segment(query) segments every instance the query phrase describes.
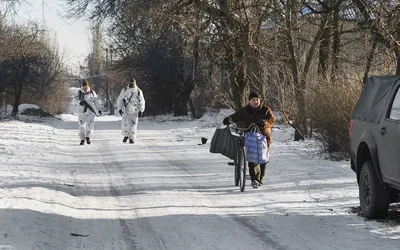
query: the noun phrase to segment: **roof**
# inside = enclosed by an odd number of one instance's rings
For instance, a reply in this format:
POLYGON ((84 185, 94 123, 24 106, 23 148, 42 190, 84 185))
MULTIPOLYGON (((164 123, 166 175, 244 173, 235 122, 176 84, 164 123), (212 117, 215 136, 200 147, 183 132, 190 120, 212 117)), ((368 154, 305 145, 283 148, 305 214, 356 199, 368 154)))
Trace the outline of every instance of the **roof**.
POLYGON ((358 120, 375 123, 379 123, 390 91, 395 83, 400 79, 400 75, 392 76, 372 76, 368 78, 363 89, 359 99, 357 103, 353 113, 352 118, 358 120))

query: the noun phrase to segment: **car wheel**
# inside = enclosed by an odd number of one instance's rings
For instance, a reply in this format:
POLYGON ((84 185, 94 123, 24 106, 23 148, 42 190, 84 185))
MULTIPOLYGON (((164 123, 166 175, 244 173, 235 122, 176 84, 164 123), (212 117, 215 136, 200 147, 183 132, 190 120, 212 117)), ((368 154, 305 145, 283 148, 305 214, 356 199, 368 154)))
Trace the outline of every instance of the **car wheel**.
POLYGON ((389 191, 385 190, 381 185, 374 169, 373 165, 371 161, 368 161, 363 164, 360 175, 359 188, 359 194, 360 204, 362 212, 365 217, 373 219, 382 218, 386 217, 388 213, 389 203, 390 196, 389 191))

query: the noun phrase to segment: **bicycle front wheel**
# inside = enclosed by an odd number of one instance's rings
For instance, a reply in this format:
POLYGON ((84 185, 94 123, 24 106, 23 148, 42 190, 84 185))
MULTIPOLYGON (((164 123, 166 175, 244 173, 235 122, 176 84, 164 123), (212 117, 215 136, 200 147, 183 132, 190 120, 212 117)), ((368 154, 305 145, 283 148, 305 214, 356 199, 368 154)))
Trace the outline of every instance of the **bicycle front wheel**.
POLYGON ((246 173, 246 160, 245 151, 244 147, 240 147, 239 152, 238 162, 239 168, 239 176, 240 190, 242 193, 245 189, 246 173))
POLYGON ((235 186, 237 186, 239 185, 240 177, 240 160, 239 160, 241 156, 239 155, 241 155, 240 150, 237 150, 235 158, 234 171, 234 182, 235 186))

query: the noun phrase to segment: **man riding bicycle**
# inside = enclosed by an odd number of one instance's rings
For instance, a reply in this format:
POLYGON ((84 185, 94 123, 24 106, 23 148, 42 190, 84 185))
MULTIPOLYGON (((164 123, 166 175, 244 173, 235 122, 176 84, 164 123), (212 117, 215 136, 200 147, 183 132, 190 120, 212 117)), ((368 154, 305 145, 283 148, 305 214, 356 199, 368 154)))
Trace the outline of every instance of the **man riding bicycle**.
MULTIPOLYGON (((240 123, 244 127, 249 127, 253 123, 259 127, 261 134, 265 135, 267 140, 268 146, 268 152, 272 139, 272 132, 271 128, 275 123, 275 119, 273 114, 271 108, 264 106, 260 98, 261 96, 256 92, 254 91, 249 94, 248 101, 249 99, 249 104, 233 114, 223 119, 223 125, 228 125, 231 123, 240 123)), ((251 184, 254 189, 263 184, 263 180, 267 163, 261 164, 254 163, 252 162, 248 162, 249 171, 251 180, 251 184)))

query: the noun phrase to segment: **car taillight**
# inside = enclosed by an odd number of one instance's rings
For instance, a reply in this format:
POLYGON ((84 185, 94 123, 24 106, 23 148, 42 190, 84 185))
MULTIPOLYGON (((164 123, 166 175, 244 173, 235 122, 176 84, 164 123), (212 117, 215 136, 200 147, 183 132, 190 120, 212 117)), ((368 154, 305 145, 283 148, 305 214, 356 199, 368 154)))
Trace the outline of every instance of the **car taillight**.
POLYGON ((351 119, 349 127, 349 136, 353 135, 352 134, 353 121, 351 119))

